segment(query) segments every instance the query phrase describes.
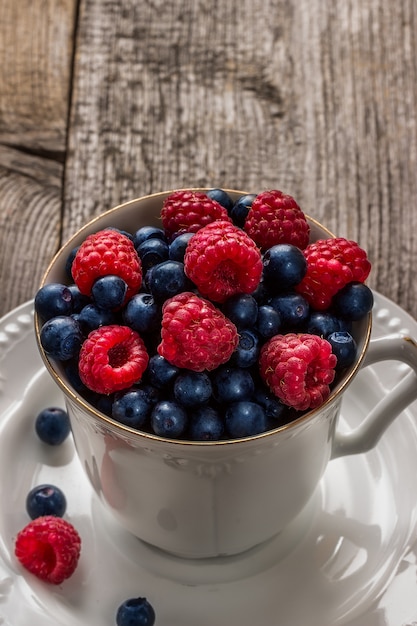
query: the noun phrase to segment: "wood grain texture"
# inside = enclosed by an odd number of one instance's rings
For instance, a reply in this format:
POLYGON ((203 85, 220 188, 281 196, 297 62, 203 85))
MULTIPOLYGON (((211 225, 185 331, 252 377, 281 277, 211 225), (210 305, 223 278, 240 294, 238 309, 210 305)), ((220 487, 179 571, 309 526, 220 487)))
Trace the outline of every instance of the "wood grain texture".
POLYGON ((63 165, 56 163, 51 163, 46 166, 44 158, 23 154, 19 151, 0 147, 0 231, 1 235, 0 254, 0 282, 2 295, 0 306, 4 313, 21 303, 33 297, 42 275, 53 255, 59 247, 61 238, 62 177, 63 165))
POLYGON ((70 235, 91 216, 118 203, 149 192, 192 185, 225 186, 255 191, 270 187, 281 188, 294 195, 304 210, 327 224, 336 233, 356 239, 367 248, 375 266, 370 284, 417 316, 417 288, 413 277, 417 259, 416 114, 416 48, 417 16, 413 0, 390 3, 380 0, 315 0, 254 2, 250 0, 219 1, 151 2, 85 0, 81 9, 65 185, 64 236, 70 235))
POLYGON ((68 107, 70 92, 71 62, 73 49, 74 23, 76 11, 76 0, 6 0, 2 0, 0 9, 0 143, 35 150, 63 153, 66 141, 68 107))
POLYGON ((0 5, 0 283, 2 290, 0 315, 33 296, 42 274, 61 241, 62 190, 71 84, 74 26, 77 6, 74 0, 3 0, 0 5))

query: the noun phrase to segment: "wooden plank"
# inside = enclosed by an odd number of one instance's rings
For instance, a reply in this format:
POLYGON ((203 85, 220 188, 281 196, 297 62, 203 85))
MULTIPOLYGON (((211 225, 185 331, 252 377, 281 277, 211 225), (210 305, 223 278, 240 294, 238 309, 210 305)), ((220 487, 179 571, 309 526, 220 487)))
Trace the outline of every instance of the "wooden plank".
POLYGON ((163 2, 153 2, 85 0, 81 5, 65 189, 64 238, 68 237, 92 215, 143 193, 193 185, 226 186, 254 191, 275 187, 293 194, 305 211, 326 223, 335 233, 357 239, 376 261, 370 284, 417 316, 417 290, 414 279, 417 256, 416 117, 416 52, 417 14, 412 0, 388 3, 384 0, 301 0, 295 3, 278 0, 255 3, 251 0, 163 2))
POLYGON ((73 39, 77 4, 75 0, 2 0, 0 9, 0 143, 15 146, 24 146, 33 150, 63 153, 65 147, 73 47, 73 39))
POLYGON ((33 296, 42 274, 61 241, 62 190, 73 50, 73 38, 77 4, 75 0, 3 0, 0 4, 0 280, 2 295, 0 302, 0 315, 33 296))
POLYGON ((20 151, 0 147, 0 231, 1 235, 0 256, 0 281, 2 296, 0 303, 1 314, 5 313, 21 303, 33 297, 42 275, 53 255, 60 246, 61 226, 62 184, 63 165, 52 161, 46 166, 44 158, 24 154, 20 151), (7 161, 10 166, 4 166, 7 161))

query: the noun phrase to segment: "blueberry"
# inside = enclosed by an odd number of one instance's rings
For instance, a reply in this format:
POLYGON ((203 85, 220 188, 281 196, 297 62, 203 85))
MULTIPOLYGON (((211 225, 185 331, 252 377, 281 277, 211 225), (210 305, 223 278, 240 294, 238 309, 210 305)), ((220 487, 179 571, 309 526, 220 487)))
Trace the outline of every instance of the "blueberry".
POLYGON ((151 414, 151 424, 155 434, 163 437, 174 438, 180 437, 185 431, 187 424, 187 414, 184 408, 176 401, 164 400, 157 403, 154 407, 151 414))
POLYGON ((152 275, 154 267, 155 266, 153 266, 146 271, 143 276, 142 285, 142 289, 150 292, 150 287, 152 275))
POLYGON ((118 607, 116 615, 116 622, 117 626, 153 626, 155 623, 155 612, 151 604, 143 597, 139 597, 126 600, 118 607))
POLYGON ((364 284, 359 282, 352 282, 347 285, 336 294, 333 299, 333 304, 335 309, 339 315, 352 321, 356 321, 362 318, 372 310, 374 300, 372 290, 364 284))
POLYGON ((40 342, 46 354, 58 360, 65 361, 71 359, 79 353, 83 337, 80 325, 77 321, 70 316, 57 316, 47 321, 42 327, 40 333, 40 342))
POLYGON ((260 384, 256 386, 253 398, 264 410, 266 414, 266 417, 275 422, 274 427, 281 425, 286 422, 287 407, 272 393, 263 385, 260 384))
POLYGON ((263 277, 270 293, 277 293, 289 290, 296 286, 303 278, 307 270, 307 261, 302 251, 296 246, 289 244, 278 244, 268 249, 263 256, 263 277))
POLYGON ((190 423, 190 428, 189 430, 191 439, 197 441, 204 441, 219 440, 223 436, 224 430, 224 421, 218 411, 212 407, 208 406, 201 406, 203 407, 198 407, 193 411, 190 423))
POLYGON ((242 368, 248 368, 255 364, 258 360, 260 349, 260 341, 259 336, 254 330, 246 329, 239 332, 239 341, 237 347, 233 353, 230 362, 237 367, 242 368))
POLYGON ((133 237, 133 242, 136 249, 145 241, 149 239, 159 239, 165 242, 166 240, 165 233, 163 229, 157 227, 151 226, 144 226, 137 230, 133 237))
POLYGON ((144 389, 131 389, 123 393, 117 395, 113 402, 111 412, 113 419, 130 427, 138 429, 141 428, 150 415, 154 404, 144 389))
POLYGON ((194 287, 185 274, 183 263, 176 261, 169 260, 152 267, 149 279, 149 287, 152 294, 158 302, 162 302, 184 291, 190 291, 194 287))
POLYGON ((63 365, 65 373, 68 383, 72 386, 74 390, 82 394, 85 394, 89 392, 88 388, 84 384, 81 380, 79 375, 78 358, 74 358, 64 362, 63 365))
POLYGON ((157 238, 150 238, 140 244, 137 249, 138 254, 140 258, 143 271, 145 272, 152 267, 169 259, 169 248, 167 243, 157 238))
POLYGON ((333 332, 327 337, 327 341, 332 345, 332 352, 337 356, 337 364, 336 368, 339 370, 350 366, 355 361, 357 353, 357 346, 355 341, 351 334, 347 332, 333 332))
POLYGON ((226 429, 230 437, 235 438, 240 438, 252 436, 264 432, 268 426, 266 415, 264 409, 257 403, 249 401, 242 401, 231 404, 226 411, 225 418, 226 429))
POLYGON ((198 406, 206 403, 210 398, 212 394, 212 385, 209 376, 204 372, 185 371, 185 372, 179 374, 174 383, 174 397, 185 408, 198 406))
POLYGON ((66 260, 65 267, 65 272, 69 280, 71 281, 73 280, 72 273, 72 264, 80 246, 76 246, 78 247, 73 248, 69 254, 66 260))
POLYGON ((187 246, 194 233, 185 232, 179 235, 172 241, 169 247, 169 259, 181 262, 183 262, 187 246))
POLYGON ((288 292, 288 293, 277 295, 270 299, 270 305, 279 313, 282 325, 288 329, 295 328, 303 324, 308 318, 310 310, 309 305, 305 298, 300 294, 293 292, 288 292))
POLYGON ((124 322, 134 330, 140 333, 145 334, 153 332, 159 329, 161 321, 161 311, 160 306, 156 303, 152 294, 142 292, 133 296, 129 301, 123 311, 122 315, 124 322))
POLYGON ((26 510, 30 518, 33 519, 46 515, 51 515, 62 518, 65 513, 67 504, 64 493, 57 486, 46 484, 42 484, 31 489, 26 498, 26 510))
POLYGON ((257 302, 259 306, 266 303, 270 298, 271 297, 269 293, 262 277, 256 288, 251 294, 257 302))
POLYGON ((243 228, 248 214, 251 207, 254 199, 256 198, 256 194, 247 194, 240 197, 235 203, 230 211, 230 216, 234 224, 239 227, 243 228))
POLYGON ((114 312, 100 307, 93 303, 86 305, 79 313, 77 319, 82 330, 86 335, 101 326, 107 326, 116 323, 116 318, 114 312))
POLYGON ((79 289, 75 284, 68 285, 68 288, 72 295, 72 313, 79 313, 82 309, 82 308, 88 304, 91 304, 91 300, 89 296, 82 294, 79 289))
POLYGON ((134 240, 132 233, 123 229, 118 228, 114 226, 109 226, 108 229, 111 230, 115 231, 123 235, 133 242, 134 240))
POLYGON ((281 318, 278 312, 272 306, 268 305, 261 305, 258 310, 258 314, 256 322, 256 329, 260 336, 264 338, 264 339, 268 339, 275 335, 279 333, 281 326, 281 318))
POLYGON ((170 386, 174 381, 180 370, 177 366, 170 364, 165 358, 158 354, 155 354, 150 357, 146 372, 147 380, 158 389, 164 389, 170 386))
POLYGON ((97 307, 104 309, 113 310, 119 308, 124 302, 128 286, 126 282, 121 277, 114 275, 107 275, 98 278, 93 284, 91 291, 92 297, 97 307))
POLYGON ((249 400, 254 392, 254 382, 250 373, 247 369, 232 367, 226 365, 218 368, 214 373, 213 379, 215 399, 221 403, 230 403, 242 400, 249 400))
POLYGON ((158 402, 159 402, 161 398, 161 394, 159 389, 152 385, 141 380, 139 383, 134 385, 132 389, 137 389, 142 391, 150 404, 153 406, 158 402))
POLYGON ((306 330, 307 333, 318 335, 325 338, 332 333, 341 330, 341 324, 339 319, 330 313, 326 312, 313 311, 311 312, 307 323, 306 330))
POLYGON ((233 296, 226 301, 223 306, 223 312, 236 326, 238 330, 245 328, 253 327, 256 321, 258 313, 258 305, 255 298, 251 295, 247 294, 238 294, 233 296))
POLYGON ((88 395, 89 397, 89 401, 102 413, 110 417, 112 416, 112 410, 114 398, 112 394, 108 395, 97 393, 90 392, 88 395))
POLYGON ((39 289, 35 296, 34 305, 35 310, 44 322, 54 317, 62 315, 70 315, 72 311, 72 294, 68 287, 59 283, 51 283, 45 285, 39 289))
POLYGON ((229 213, 233 206, 233 202, 228 193, 222 189, 218 188, 214 188, 209 190, 206 195, 213 200, 217 201, 221 205, 226 209, 229 213))
POLYGON ((35 430, 39 438, 46 444, 56 446, 62 444, 68 436, 71 430, 69 417, 67 412, 65 410, 58 407, 48 407, 40 411, 35 420, 35 430))

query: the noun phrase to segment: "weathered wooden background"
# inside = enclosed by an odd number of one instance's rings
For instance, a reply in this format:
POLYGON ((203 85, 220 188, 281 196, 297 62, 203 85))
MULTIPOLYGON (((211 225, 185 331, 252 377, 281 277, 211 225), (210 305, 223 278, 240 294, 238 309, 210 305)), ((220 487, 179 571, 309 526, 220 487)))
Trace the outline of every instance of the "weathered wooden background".
POLYGON ((46 265, 59 246, 90 217, 118 203, 149 192, 188 186, 226 186, 255 192, 277 187, 295 196, 304 211, 322 221, 335 233, 355 239, 367 249, 374 264, 371 285, 417 317, 417 6, 414 0, 139 0, 1 0, 0 13, 0 315, 33 296, 46 265))

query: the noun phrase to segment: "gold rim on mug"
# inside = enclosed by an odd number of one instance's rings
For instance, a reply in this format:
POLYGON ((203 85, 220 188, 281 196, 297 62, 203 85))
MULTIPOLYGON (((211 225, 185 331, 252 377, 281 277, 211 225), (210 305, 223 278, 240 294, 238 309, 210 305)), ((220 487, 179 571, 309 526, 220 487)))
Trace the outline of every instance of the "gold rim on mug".
MULTIPOLYGON (((34 320, 36 341, 43 361, 48 371, 63 392, 82 407, 85 411, 97 420, 102 422, 112 430, 116 430, 135 438, 162 442, 176 445, 198 447, 208 447, 229 445, 268 438, 281 431, 287 431, 307 421, 339 397, 350 384, 360 368, 365 356, 371 336, 372 324, 372 313, 367 314, 366 327, 363 337, 363 344, 355 362, 342 377, 331 392, 328 398, 321 405, 278 427, 258 434, 242 438, 227 439, 214 441, 196 441, 184 439, 172 439, 132 428, 123 424, 100 412, 72 389, 60 374, 45 352, 41 344, 40 337, 41 323, 36 311, 34 320)), ((134 205, 139 201, 163 199, 168 195, 181 189, 174 189, 139 197, 114 207, 93 218, 82 227, 63 245, 50 262, 43 276, 40 287, 46 284, 51 270, 59 260, 67 258, 69 253, 75 246, 75 240, 84 239, 83 234, 93 232, 93 227, 110 218, 121 210, 134 205)), ((309 224, 326 233, 329 238, 336 238, 332 232, 315 219, 305 214, 309 224)), ((240 196, 250 192, 223 188, 228 194, 240 196)), ((187 188, 188 191, 207 191, 212 188, 187 188)))

